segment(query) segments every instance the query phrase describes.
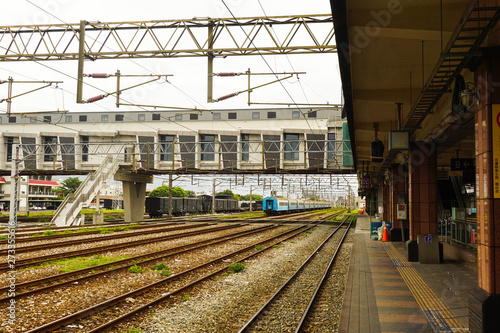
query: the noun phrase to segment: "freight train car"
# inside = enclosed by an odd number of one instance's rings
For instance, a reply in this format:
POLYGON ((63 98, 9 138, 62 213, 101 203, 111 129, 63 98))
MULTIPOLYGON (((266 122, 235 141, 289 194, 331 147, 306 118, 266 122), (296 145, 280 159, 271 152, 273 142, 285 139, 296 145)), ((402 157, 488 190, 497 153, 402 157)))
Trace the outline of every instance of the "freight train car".
MULTIPOLYGON (((239 201, 238 204, 239 202, 240 211, 249 211, 250 209, 250 201, 239 201)), ((252 210, 255 211, 261 211, 263 206, 262 205, 262 201, 252 201, 252 210)))
MULTIPOLYGON (((189 214, 209 213, 212 209, 212 196, 203 195, 196 198, 172 197, 172 214, 175 216, 179 216, 189 214)), ((169 202, 169 197, 146 197, 146 212, 153 218, 159 218, 164 214, 168 214, 169 202)), ((215 212, 238 212, 239 208, 238 201, 230 196, 220 195, 216 195, 215 200, 215 212)))
MULTIPOLYGON (((238 200, 234 199, 231 195, 215 195, 215 212, 239 212, 239 207, 238 200)), ((206 195, 202 195, 198 197, 202 200, 202 211, 205 213, 209 213, 212 209, 212 196, 206 195)))
POLYGON ((123 209, 123 200, 121 199, 103 199, 103 207, 106 209, 111 209, 109 210, 118 209, 123 209))

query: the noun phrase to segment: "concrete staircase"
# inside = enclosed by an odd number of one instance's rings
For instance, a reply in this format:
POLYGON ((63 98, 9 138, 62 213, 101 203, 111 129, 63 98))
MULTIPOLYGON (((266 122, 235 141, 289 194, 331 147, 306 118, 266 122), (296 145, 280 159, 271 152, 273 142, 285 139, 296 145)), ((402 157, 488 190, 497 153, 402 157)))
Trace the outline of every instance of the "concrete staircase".
POLYGON ((51 221, 54 224, 58 227, 61 227, 75 225, 80 225, 82 221, 78 216, 83 206, 88 206, 100 190, 103 184, 111 180, 112 178, 118 170, 120 165, 118 156, 114 156, 108 155, 98 169, 86 177, 74 194, 68 195, 55 212, 51 221))

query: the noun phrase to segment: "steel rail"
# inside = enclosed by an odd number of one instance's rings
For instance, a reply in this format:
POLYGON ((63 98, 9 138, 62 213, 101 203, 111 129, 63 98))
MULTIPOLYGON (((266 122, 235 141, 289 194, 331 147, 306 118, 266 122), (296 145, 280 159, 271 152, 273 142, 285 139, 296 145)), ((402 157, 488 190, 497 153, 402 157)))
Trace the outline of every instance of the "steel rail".
POLYGON ((355 215, 351 215, 351 220, 334 253, 328 265, 327 266, 323 275, 319 282, 317 287, 313 294, 313 295, 307 307, 296 328, 295 333, 299 333, 303 326, 307 317, 311 311, 313 305, 316 301, 320 290, 323 286, 326 280, 328 272, 329 272, 347 236, 350 230, 355 217, 355 215))
MULTIPOLYGON (((105 235, 100 237, 94 238, 90 238, 70 240, 65 240, 57 242, 53 242, 44 244, 32 245, 24 246, 20 247, 16 247, 16 253, 19 253, 37 251, 47 249, 53 249, 57 248, 70 246, 78 244, 87 243, 94 243, 102 241, 112 240, 138 236, 148 234, 156 234, 165 232, 197 228, 200 226, 198 225, 182 225, 176 227, 164 229, 152 230, 147 230, 147 234, 144 230, 142 230, 135 232, 120 234, 105 235)), ((8 249, 0 249, 0 255, 4 255, 8 253, 8 249)))
MULTIPOLYGON (((47 225, 40 227, 35 227, 32 225, 19 225, 17 228, 19 233, 23 232, 34 231, 42 231, 50 229, 55 227, 47 225)), ((60 231, 61 230, 77 229, 83 227, 81 226, 68 226, 66 227, 61 227, 60 231)), ((7 226, 8 225, 0 225, 0 227, 6 228, 1 230, 2 232, 6 232, 7 226)), ((27 221, 23 221, 21 216, 18 216, 18 222, 25 222, 27 221)), ((6 217, 5 221, 2 221, 2 223, 8 223, 8 221, 9 217, 6 217)), ((94 227, 94 225, 88 225, 89 228, 94 227)), ((105 226, 111 226, 115 224, 110 224, 105 226)), ((0 233, 1 236, 4 233, 0 233)), ((43 223, 45 222, 40 222, 43 223)))
POLYGON ((313 252, 303 263, 287 281, 278 289, 258 311, 252 316, 238 332, 239 333, 247 332, 257 321, 262 316, 264 312, 278 297, 282 295, 286 287, 287 287, 296 279, 299 274, 303 272, 306 266, 313 260, 326 244, 337 232, 342 227, 349 217, 348 215, 342 222, 313 252))
MULTIPOLYGON (((89 316, 97 312, 108 308, 115 304, 124 300, 129 297, 137 296, 146 292, 153 288, 161 285, 172 280, 208 266, 219 263, 223 260, 245 252, 251 250, 255 251, 255 246, 272 240, 281 239, 273 244, 266 247, 262 250, 251 254, 238 260, 244 261, 263 252, 263 251, 271 248, 276 244, 283 242, 283 236, 287 236, 285 240, 296 236, 304 231, 314 227, 317 224, 309 226, 301 226, 290 230, 279 235, 274 236, 266 240, 261 240, 241 249, 219 257, 215 259, 165 278, 159 281, 146 285, 124 294, 112 298, 90 307, 30 330, 26 333, 45 332, 52 331, 75 321, 89 316)), ((140 311, 147 309, 151 306, 177 293, 203 281, 227 269, 231 265, 224 265, 223 269, 218 269, 214 272, 209 273, 198 279, 162 296, 144 304, 126 314, 120 316, 87 332, 88 333, 102 331, 140 311)))
MULTIPOLYGON (((166 249, 161 251, 153 252, 132 257, 112 262, 74 271, 16 284, 16 299, 26 296, 58 288, 67 285, 91 279, 107 274, 120 271, 128 268, 131 264, 139 261, 143 264, 181 254, 234 239, 270 230, 280 226, 275 225, 258 227, 254 229, 237 232, 233 234, 216 237, 211 239, 166 249), (119 267, 94 273, 91 275, 87 275, 36 289, 22 292, 18 291, 29 287, 58 280, 77 275, 116 266, 120 265, 119 267)), ((10 286, 0 288, 0 294, 8 291, 10 286)), ((0 303, 10 301, 10 297, 0 298, 0 303)))
MULTIPOLYGON (((304 220, 306 221, 297 220, 293 220, 285 219, 290 216, 288 215, 281 215, 277 216, 272 216, 275 218, 273 219, 274 223, 284 224, 295 223, 309 223, 312 221, 304 220)), ((267 222, 267 220, 272 218, 270 217, 263 217, 266 219, 262 219, 262 217, 258 218, 256 218, 251 220, 251 222, 259 223, 263 223, 267 222)), ((323 219, 319 219, 319 221, 323 221, 331 217, 336 216, 344 212, 345 211, 341 211, 339 212, 333 213, 323 219)), ((303 216, 299 215, 297 216, 301 217, 303 216)))
MULTIPOLYGON (((19 236, 16 231, 16 244, 23 243, 29 243, 39 241, 51 240, 55 239, 73 237, 88 235, 97 234, 102 232, 102 230, 79 232, 74 232, 51 235, 47 236, 33 237, 33 234, 28 235, 23 235, 19 236)), ((164 226, 174 225, 179 223, 171 222, 172 223, 153 224, 145 225, 147 224, 140 225, 136 224, 136 226, 132 228, 134 231, 139 230, 145 231, 145 229, 158 228, 164 226)), ((121 225, 111 226, 105 226, 103 225, 98 227, 110 228, 108 229, 123 227, 127 227, 122 224, 121 225)), ((49 230, 57 232, 60 232, 60 230, 52 228, 50 229, 42 229, 46 231, 49 230)), ((0 245, 4 244, 8 244, 8 240, 0 240, 0 245)), ((124 230, 115 230, 112 232, 120 232, 124 230)), ((70 229, 62 230, 63 232, 70 229)))
MULTIPOLYGON (((122 243, 92 248, 93 249, 78 250, 69 252, 65 252, 52 255, 48 255, 34 258, 29 258, 22 260, 16 260, 16 268, 26 267, 40 264, 52 260, 64 258, 71 258, 82 255, 89 255, 106 251, 112 251, 124 248, 136 246, 153 242, 160 242, 190 236, 206 233, 216 232, 222 230, 234 228, 241 226, 242 225, 231 225, 229 226, 217 227, 215 228, 189 232, 167 236, 163 236, 141 240, 133 241, 135 242, 122 243)), ((9 270, 8 264, 0 265, 0 272, 9 270)))

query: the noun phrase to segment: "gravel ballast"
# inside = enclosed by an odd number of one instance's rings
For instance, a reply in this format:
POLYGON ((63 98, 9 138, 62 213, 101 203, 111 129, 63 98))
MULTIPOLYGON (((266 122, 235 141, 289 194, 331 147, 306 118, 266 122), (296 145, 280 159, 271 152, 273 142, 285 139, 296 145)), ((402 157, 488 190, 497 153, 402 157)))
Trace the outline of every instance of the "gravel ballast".
MULTIPOLYGON (((253 314, 256 304, 262 305, 275 290, 288 279, 291 274, 295 271, 332 230, 332 226, 319 226, 310 234, 304 234, 291 241, 284 242, 280 248, 275 248, 253 259, 244 262, 246 267, 243 272, 226 276, 220 276, 217 281, 208 281, 201 292, 186 301, 179 302, 176 306, 166 309, 154 309, 140 318, 147 318, 133 326, 121 327, 121 331, 134 327, 148 333, 173 332, 237 332, 253 314)), ((329 285, 332 295, 329 300, 331 305, 330 314, 338 320, 329 323, 329 332, 334 332, 337 326, 343 297, 351 250, 351 245, 346 246, 337 261, 337 267, 333 273, 338 279, 334 292, 329 285)), ((351 236, 346 240, 349 244, 351 236)))

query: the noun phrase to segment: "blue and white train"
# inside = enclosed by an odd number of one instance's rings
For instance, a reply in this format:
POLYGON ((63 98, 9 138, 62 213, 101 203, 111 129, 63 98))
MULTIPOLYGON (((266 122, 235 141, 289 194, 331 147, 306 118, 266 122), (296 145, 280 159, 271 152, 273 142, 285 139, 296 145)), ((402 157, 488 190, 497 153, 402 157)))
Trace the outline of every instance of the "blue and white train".
POLYGON ((294 212, 330 208, 332 203, 321 201, 316 201, 297 199, 292 199, 271 197, 267 197, 263 199, 263 208, 264 212, 268 215, 284 214, 294 212))

